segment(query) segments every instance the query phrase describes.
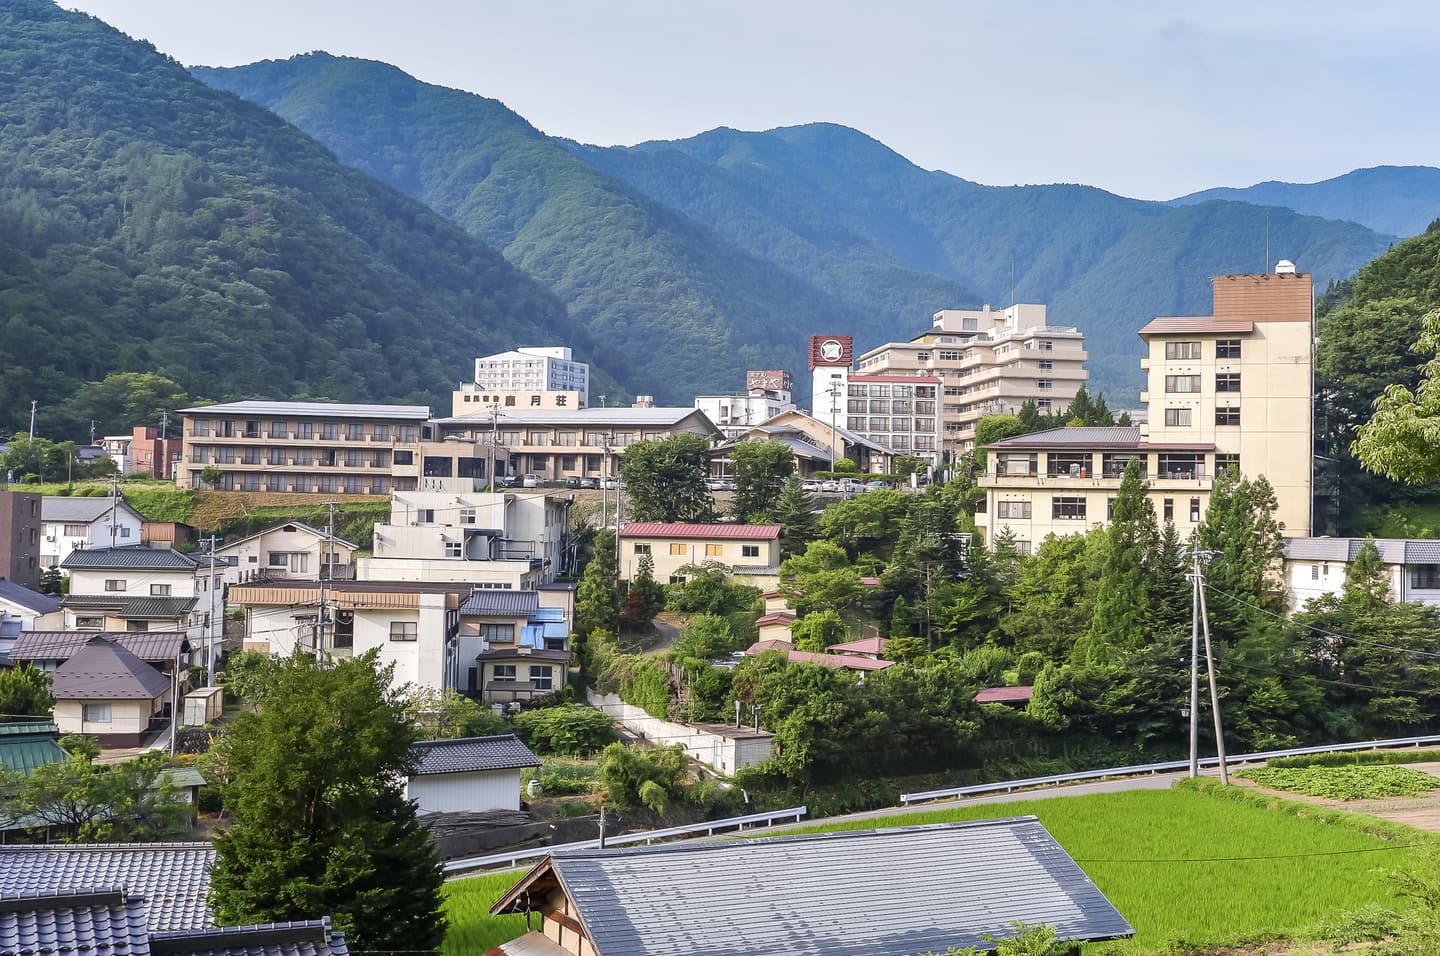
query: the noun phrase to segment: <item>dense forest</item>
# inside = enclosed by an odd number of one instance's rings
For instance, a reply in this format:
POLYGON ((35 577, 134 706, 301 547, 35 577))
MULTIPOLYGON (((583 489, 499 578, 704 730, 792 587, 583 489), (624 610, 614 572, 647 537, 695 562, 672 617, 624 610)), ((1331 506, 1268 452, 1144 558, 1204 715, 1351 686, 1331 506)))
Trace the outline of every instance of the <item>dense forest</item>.
POLYGON ((41 432, 74 438, 87 434, 88 420, 60 409, 85 384, 117 371, 156 372, 175 382, 191 399, 280 398, 429 402, 448 407, 448 391, 466 372, 470 357, 525 341, 567 341, 584 350, 590 340, 551 293, 479 242, 423 205, 336 161, 323 147, 268 112, 206 86, 148 45, 130 40, 98 20, 37 0, 0 0, 0 311, 0 362, 10 371, 0 378, 0 428, 9 433, 27 424, 31 399, 39 401, 41 432))

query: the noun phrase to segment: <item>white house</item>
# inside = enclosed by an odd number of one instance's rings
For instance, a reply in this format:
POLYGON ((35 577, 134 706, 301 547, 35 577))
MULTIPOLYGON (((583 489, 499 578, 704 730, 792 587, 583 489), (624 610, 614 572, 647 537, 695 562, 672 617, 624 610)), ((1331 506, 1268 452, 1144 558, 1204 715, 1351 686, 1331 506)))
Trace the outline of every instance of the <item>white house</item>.
POLYGON ((132 747, 141 745, 149 734, 158 731, 163 724, 166 705, 176 692, 172 679, 145 662, 105 635, 96 635, 54 672, 52 689, 55 699, 54 718, 61 733, 96 736, 102 746, 132 747))
POLYGON ((40 558, 44 568, 61 567, 73 549, 132 545, 140 543, 144 518, 121 498, 44 496, 41 505, 41 531, 40 558))
MULTIPOLYGON (((64 618, 60 613, 60 599, 38 592, 0 577, 0 641, 12 642, 19 633, 57 624, 64 618)), ((8 646, 0 643, 0 653, 8 646)))
POLYGON ((225 585, 276 580, 346 580, 354 577, 354 556, 358 548, 352 543, 298 521, 290 521, 264 530, 216 549, 216 555, 229 563, 223 575, 225 585))
POLYGON ((484 812, 490 810, 519 810, 522 772, 540 766, 541 761, 513 734, 418 742, 410 748, 414 766, 407 780, 406 796, 416 802, 418 813, 484 812))
MULTIPOLYGON (((1338 595, 1343 592, 1348 565, 1355 560, 1366 538, 1285 538, 1284 577, 1288 605, 1292 611, 1303 608, 1310 600, 1330 594, 1338 595)), ((1440 606, 1440 540, 1418 539, 1373 539, 1382 561, 1389 586, 1389 600, 1400 602, 1417 602, 1440 606)))
POLYGON ((173 550, 136 545, 112 548, 82 548, 71 552, 62 566, 70 575, 70 593, 62 599, 65 629, 101 631, 181 631, 197 649, 222 638, 225 607, 222 579, 223 565, 217 560, 212 567, 207 558, 198 558, 173 550))
MULTIPOLYGON (((540 494, 478 493, 467 489, 474 483, 453 483, 457 491, 396 492, 392 497, 390 522, 375 525, 373 556, 357 559, 357 577, 362 580, 470 582, 486 588, 522 590, 549 583, 569 565, 568 499, 540 494)), ((443 478, 428 482, 432 487, 444 484, 443 478)))

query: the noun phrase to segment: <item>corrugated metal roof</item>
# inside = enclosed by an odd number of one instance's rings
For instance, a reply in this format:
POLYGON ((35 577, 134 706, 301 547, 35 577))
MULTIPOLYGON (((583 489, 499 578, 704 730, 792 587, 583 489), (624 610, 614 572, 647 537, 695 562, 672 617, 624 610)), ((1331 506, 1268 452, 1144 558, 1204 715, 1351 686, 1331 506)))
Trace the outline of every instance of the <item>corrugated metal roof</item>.
POLYGON ((187 617, 194 611, 198 598, 162 598, 139 596, 70 595, 61 600, 64 608, 82 610, 106 610, 123 619, 168 620, 179 620, 187 617))
POLYGON ((150 700, 171 689, 171 679, 112 641, 97 636, 75 653, 54 672, 52 693, 59 700, 150 700))
POLYGON ((410 776, 446 773, 492 771, 538 766, 542 763, 514 733, 490 736, 416 742, 409 751, 416 764, 410 776))
POLYGON ((1011 920, 1052 926, 1061 940, 1094 940, 1132 936, 1134 930, 1033 816, 979 822, 555 855, 532 874, 548 866, 557 873, 597 951, 607 956, 685 953, 694 956, 757 956, 784 953, 796 956, 906 956, 974 945, 989 949, 981 935, 1012 936, 1011 920))
POLYGON ((460 607, 461 616, 484 616, 527 617, 538 609, 538 594, 534 591, 478 590, 469 596, 460 607))
POLYGON ((128 651, 147 663, 173 662, 179 653, 189 647, 185 633, 172 631, 120 632, 67 631, 30 631, 19 634, 10 658, 17 661, 67 660, 94 638, 100 637, 117 642, 128 651))
MULTIPOLYGON (((43 496, 41 506, 41 522, 70 523, 90 523, 103 516, 107 517, 111 507, 111 497, 43 496)), ((125 502, 123 498, 116 502, 116 510, 130 513, 133 517, 143 520, 141 515, 125 502)))
POLYGON ((826 649, 831 653, 874 654, 882 654, 888 642, 884 637, 875 636, 853 641, 831 645, 826 649))
POLYGON ((157 933, 150 940, 150 952, 155 956, 348 956, 348 949, 344 934, 332 927, 329 918, 320 920, 302 921, 157 933))
POLYGON ((0 952, 10 956, 57 956, 68 953, 82 953, 91 956, 146 956, 149 950, 145 899, 128 894, 120 887, 83 887, 65 886, 38 894, 0 899, 0 952))
POLYGON ((717 539, 750 540, 772 540, 779 537, 781 526, 777 524, 705 524, 650 522, 630 522, 620 532, 621 538, 669 538, 693 540, 717 539))
POLYGON ((817 653, 795 650, 789 642, 772 639, 755 642, 744 652, 746 656, 754 657, 769 651, 780 651, 786 654, 789 662, 818 665, 832 669, 842 669, 862 671, 873 671, 880 670, 893 666, 894 662, 869 658, 856 655, 817 653))
POLYGON ((193 571, 201 564, 189 556, 169 548, 153 548, 146 545, 131 545, 127 546, 76 549, 61 563, 61 567, 69 569, 123 570, 127 569, 193 571))
POLYGON ((54 722, 49 720, 17 720, 0 723, 0 765, 11 771, 27 774, 38 767, 64 761, 68 756, 58 744, 59 732, 54 722))
POLYGON ((264 417, 297 417, 354 418, 390 420, 424 421, 430 417, 429 406, 407 405, 385 405, 302 402, 240 401, 213 405, 186 408, 178 410, 183 414, 191 416, 220 415, 254 415, 264 417))
POLYGON ((1249 320, 1217 319, 1212 316, 1176 316, 1172 317, 1156 317, 1138 331, 1139 335, 1193 333, 1253 333, 1254 322, 1249 320))
POLYGON ((0 845, 0 895, 17 896, 52 893, 58 888, 122 886, 146 900, 146 922, 150 930, 187 929, 209 926, 214 920, 208 906, 209 872, 216 855, 211 843, 137 844, 0 845))
POLYGON ((38 592, 12 581, 0 578, 0 599, 38 614, 47 614, 59 609, 61 605, 58 598, 38 592))

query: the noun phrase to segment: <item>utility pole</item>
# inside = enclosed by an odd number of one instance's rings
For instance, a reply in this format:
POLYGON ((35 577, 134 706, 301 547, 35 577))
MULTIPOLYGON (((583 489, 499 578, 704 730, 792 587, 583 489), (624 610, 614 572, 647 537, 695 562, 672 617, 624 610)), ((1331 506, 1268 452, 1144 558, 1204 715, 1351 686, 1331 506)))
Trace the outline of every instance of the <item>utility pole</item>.
POLYGON ((209 539, 207 574, 207 589, 209 596, 209 611, 205 637, 207 686, 215 686, 215 660, 216 650, 214 638, 215 628, 215 594, 216 590, 215 567, 216 536, 212 533, 209 539))
POLYGON ((1199 777, 1198 712, 1199 607, 1199 551, 1196 539, 1192 536, 1192 572, 1190 576, 1192 585, 1191 670, 1190 668, 1189 726, 1190 742, 1189 756, 1190 762, 1190 778, 1199 777))
POLYGON ((90 421, 90 444, 95 446, 96 426, 96 420, 92 419, 90 421))
POLYGON ((177 653, 172 674, 172 700, 169 751, 172 758, 176 752, 177 740, 177 729, 179 717, 179 703, 178 686, 180 665, 180 652, 177 653))
POLYGON ((29 439, 33 446, 35 435, 35 425, 36 413, 38 402, 32 399, 31 405, 29 431, 29 439))
POLYGON ((497 395, 490 404, 492 419, 492 440, 490 444, 489 465, 489 487, 491 492, 495 492, 499 487, 496 472, 496 465, 498 453, 498 423, 501 404, 497 395))
POLYGON ((830 469, 833 474, 837 457, 836 450, 836 432, 838 413, 838 396, 840 392, 840 387, 838 383, 832 383, 827 392, 831 398, 830 420, 831 430, 830 469))
POLYGON ((111 475, 108 480, 111 485, 111 504, 109 525, 110 537, 110 547, 116 547, 117 529, 116 525, 119 494, 118 487, 120 479, 118 475, 111 475))
POLYGON ((1229 779, 1218 689, 1208 621, 1208 612, 1204 589, 1203 570, 1197 581, 1197 590, 1199 595, 1200 615, 1202 624, 1209 685, 1212 701, 1212 707, 1221 779, 1222 784, 1229 785, 1229 779))
POLYGON ((162 442, 166 440, 168 427, 168 410, 162 410, 161 418, 160 422, 161 428, 160 438, 162 442))
MULTIPOLYGON (((325 627, 327 623, 327 611, 326 574, 320 574, 319 579, 319 594, 315 648, 316 661, 321 664, 324 660, 324 645, 325 627)), ((329 500, 325 502, 328 512, 328 519, 325 549, 322 559, 328 557, 333 537, 333 532, 335 512, 338 502, 334 500, 329 500)))

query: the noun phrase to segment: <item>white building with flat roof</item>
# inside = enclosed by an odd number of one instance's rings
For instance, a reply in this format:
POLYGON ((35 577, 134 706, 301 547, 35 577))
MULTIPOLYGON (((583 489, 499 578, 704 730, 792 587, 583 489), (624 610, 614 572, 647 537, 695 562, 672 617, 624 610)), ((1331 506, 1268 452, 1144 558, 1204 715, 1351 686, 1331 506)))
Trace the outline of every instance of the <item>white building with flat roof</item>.
POLYGON ((576 391, 588 395, 589 379, 589 365, 575 360, 569 347, 523 347, 514 350, 476 358, 474 385, 493 392, 514 391, 548 391, 563 392, 576 391))

